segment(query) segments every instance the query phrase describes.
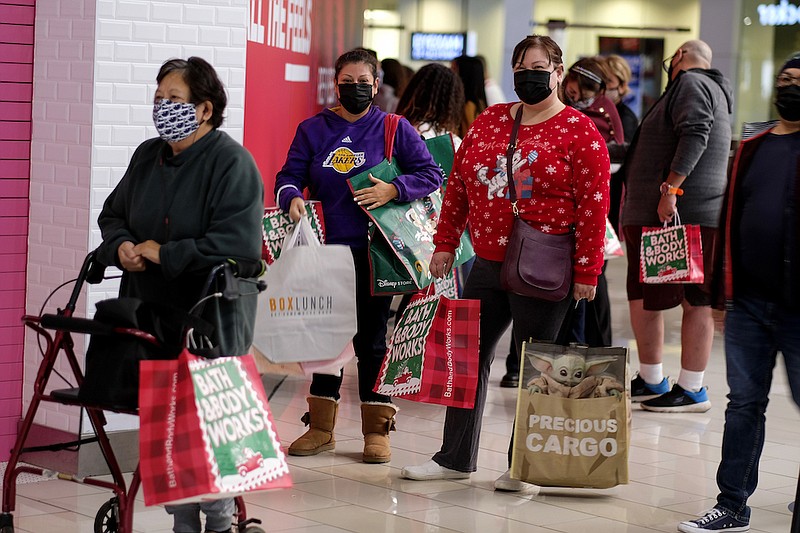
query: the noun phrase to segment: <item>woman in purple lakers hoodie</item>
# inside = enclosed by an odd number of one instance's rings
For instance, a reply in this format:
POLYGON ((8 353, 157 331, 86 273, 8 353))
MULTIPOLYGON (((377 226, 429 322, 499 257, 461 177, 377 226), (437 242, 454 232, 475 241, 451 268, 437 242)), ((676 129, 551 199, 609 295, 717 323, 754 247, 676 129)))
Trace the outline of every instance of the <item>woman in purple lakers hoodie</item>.
MULTIPOLYGON (((308 187, 311 199, 321 201, 325 222, 327 243, 349 245, 353 253, 356 276, 357 332, 353 340, 358 366, 359 395, 361 400, 362 430, 365 440, 363 460, 368 463, 384 463, 390 461, 389 431, 393 429, 396 409, 388 397, 372 392, 386 349, 385 341, 391 297, 371 295, 371 282, 367 245, 368 218, 363 209, 373 209, 391 201, 406 202, 426 196, 441 186, 441 173, 416 130, 404 119, 400 121, 394 141, 393 155, 404 173, 388 184, 374 178, 374 186, 352 193, 348 185, 348 179, 380 163, 384 158, 384 112, 371 104, 379 85, 377 59, 365 49, 355 49, 340 56, 335 63, 336 93, 342 105, 322 111, 299 125, 283 166, 276 179, 275 191, 277 204, 296 221, 305 213, 303 190, 308 187)), ((291 444, 288 454, 301 456, 312 455, 335 448, 334 432, 342 377, 314 373, 308 399, 309 410, 302 419, 309 427, 308 431, 291 444)))

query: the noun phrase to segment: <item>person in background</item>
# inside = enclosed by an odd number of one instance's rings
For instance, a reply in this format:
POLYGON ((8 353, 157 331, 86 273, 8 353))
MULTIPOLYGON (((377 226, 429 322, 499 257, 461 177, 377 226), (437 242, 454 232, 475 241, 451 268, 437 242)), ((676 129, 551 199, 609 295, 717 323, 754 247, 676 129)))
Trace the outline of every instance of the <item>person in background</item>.
MULTIPOLYGON (((634 112, 623 100, 630 92, 629 84, 632 76, 630 67, 627 61, 619 55, 612 54, 607 56, 598 56, 597 58, 604 70, 606 85, 606 95, 616 106, 623 128, 625 146, 630 145, 639 123, 638 118, 634 112)), ((620 233, 619 219, 623 189, 624 172, 619 168, 611 174, 609 221, 616 232, 620 233)))
MULTIPOLYGON (((596 58, 584 58, 579 60, 570 67, 565 78, 563 95, 567 104, 581 111, 592 119, 603 137, 610 155, 615 148, 623 147, 624 141, 621 121, 613 102, 605 96, 606 86, 603 67, 596 58)), ((594 347, 612 346, 611 310, 604 264, 603 270, 598 278, 596 295, 592 302, 580 302, 571 323, 564 326, 571 329, 570 341, 594 347)))
MULTIPOLYGON (((159 69, 152 117, 159 137, 145 141, 135 151, 124 176, 105 201, 98 220, 103 240, 96 253, 100 264, 118 266, 123 272, 119 296, 167 304, 188 311, 202 298, 206 279, 213 267, 230 259, 244 264, 260 262, 262 246, 261 223, 264 208, 262 179, 253 159, 247 150, 220 129, 227 100, 225 89, 213 67, 200 57, 167 60, 159 69)), ((250 297, 233 299, 213 298, 206 303, 202 317, 216 327, 213 341, 225 356, 248 354, 252 341, 257 299, 250 297)), ((235 502, 227 498, 199 503, 166 506, 166 511, 174 516, 174 533, 230 532, 235 502), (201 526, 200 510, 206 515, 205 530, 201 526)))
POLYGON ((458 133, 463 138, 472 123, 475 119, 487 106, 487 100, 484 85, 485 76, 482 62, 476 57, 462 55, 455 58, 451 63, 451 67, 458 75, 462 81, 464 87, 465 99, 465 105, 461 125, 458 133))
MULTIPOLYGON (((603 263, 603 245, 609 174, 609 162, 602 138, 589 118, 562 103, 556 95, 563 75, 562 51, 550 37, 533 35, 525 38, 514 48, 511 64, 514 70, 515 90, 522 102, 500 104, 490 107, 475 120, 459 150, 450 176, 434 241, 436 248, 431 261, 431 274, 440 278, 452 268, 455 250, 468 223, 477 258, 466 284, 463 297, 481 301, 479 373, 474 409, 447 408, 441 449, 425 464, 403 467, 402 477, 416 480, 465 479, 476 470, 483 413, 490 369, 497 341, 511 322, 516 342, 531 338, 553 342, 574 299, 594 299, 596 281, 603 263), (506 196, 509 180, 513 178, 519 198, 518 205, 521 218, 540 231, 555 234, 566 234, 573 225, 580 228, 576 233, 573 268, 573 287, 570 296, 556 302, 514 294, 502 288, 500 274, 514 220, 511 203, 506 196), (514 123, 518 120, 520 124, 513 160, 517 162, 511 176, 507 175, 506 160, 514 123)), ((509 471, 494 483, 497 490, 517 491, 524 489, 525 483, 510 478, 509 471)))
POLYGON ((775 127, 741 143, 734 158, 721 223, 720 243, 726 313, 724 333, 727 381, 730 389, 722 441, 722 455, 717 474, 719 492, 715 506, 696 519, 680 522, 678 531, 689 533, 712 531, 740 532, 750 530, 750 509, 746 503, 757 487, 760 458, 765 439, 765 416, 777 353, 782 352, 793 400, 800 407, 800 213, 796 199, 800 189, 800 53, 796 53, 782 67, 776 81, 776 106, 780 120, 775 127))
MULTIPOLYGON (((410 80, 399 102, 397 112, 406 118, 425 140, 444 135, 451 135, 454 148, 457 152, 463 140, 456 133, 460 126, 464 103, 464 92, 461 80, 452 70, 438 63, 430 63, 420 68, 410 80)), ((405 294, 401 299, 396 314, 398 320, 411 299, 412 294, 405 294)))
POLYGON ((584 113, 592 119, 607 145, 613 143, 624 144, 624 136, 622 124, 615 105, 605 94, 606 87, 602 65, 596 59, 587 57, 577 61, 569 68, 564 80, 563 89, 564 103, 584 113))
MULTIPOLYGON (((363 461, 367 463, 384 463, 392 459, 388 433, 393 430, 396 408, 389 397, 372 392, 386 349, 387 322, 392 298, 385 296, 372 296, 367 234, 369 219, 363 209, 374 209, 392 201, 405 202, 424 197, 442 186, 442 176, 420 136, 407 120, 400 120, 396 134, 393 153, 404 172, 388 184, 371 176, 374 186, 352 193, 348 185, 348 179, 380 163, 385 157, 384 138, 385 113, 372 104, 379 87, 377 59, 362 48, 341 54, 335 64, 335 90, 341 105, 321 112, 299 124, 282 169, 277 174, 275 192, 277 204, 296 222, 305 214, 304 190, 309 189, 310 199, 321 201, 326 227, 326 243, 349 245, 355 263, 357 331, 353 341, 358 367, 358 381, 364 442, 363 461)), ((308 400, 309 410, 302 419, 310 429, 290 445, 288 454, 298 456, 314 455, 335 448, 334 429, 337 417, 342 375, 313 374, 308 400)))
POLYGON ((409 81, 398 104, 397 113, 405 117, 425 140, 442 135, 451 134, 453 139, 454 149, 458 150, 461 144, 461 137, 456 133, 460 128, 465 99, 463 85, 459 77, 450 69, 438 63, 430 63, 420 68, 409 81))
POLYGON ((508 102, 502 89, 499 85, 490 75, 488 68, 487 62, 484 56, 479 54, 474 57, 478 58, 481 61, 484 72, 485 79, 484 80, 484 87, 487 106, 495 105, 495 104, 508 102))
POLYGON ((632 328, 636 339, 640 371, 631 384, 632 401, 641 403, 643 409, 660 412, 704 412, 712 407, 702 381, 713 343, 714 323, 711 307, 711 285, 715 276, 713 256, 717 243, 719 220, 726 183, 731 136, 730 120, 733 98, 731 85, 717 69, 711 69, 712 50, 704 41, 690 40, 681 45, 664 64, 669 80, 665 91, 644 118, 628 151, 625 166, 625 197, 621 223, 628 256, 627 290, 632 328), (641 228, 657 226, 673 221, 677 211, 683 224, 700 225, 702 235, 704 279, 703 284, 649 284, 639 283, 641 228), (664 339, 664 320, 661 311, 678 306, 682 307, 681 336, 681 370, 676 384, 670 389, 668 379, 663 375, 662 354, 664 339))
POLYGON ((379 91, 375 99, 375 105, 387 113, 394 113, 401 96, 408 80, 405 68, 397 59, 387 58, 380 61, 380 68, 382 75, 379 85, 379 91))

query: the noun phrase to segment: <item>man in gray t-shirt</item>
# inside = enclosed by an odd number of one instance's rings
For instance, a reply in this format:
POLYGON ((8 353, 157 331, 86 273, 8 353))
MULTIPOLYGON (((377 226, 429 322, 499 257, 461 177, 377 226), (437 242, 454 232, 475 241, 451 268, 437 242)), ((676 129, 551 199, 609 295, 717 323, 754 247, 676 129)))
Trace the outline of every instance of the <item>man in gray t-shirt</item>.
POLYGON ((713 255, 725 187, 731 137, 730 118, 733 100, 730 84, 718 70, 710 68, 712 53, 708 45, 697 39, 683 44, 664 64, 668 74, 668 84, 663 94, 643 119, 629 149, 625 167, 626 190, 621 222, 628 251, 628 271, 627 288, 632 327, 637 343, 640 366, 638 375, 631 384, 632 401, 641 402, 644 409, 661 412, 705 412, 711 407, 703 384, 703 374, 710 355, 714 329, 711 307, 710 287, 713 276, 713 255), (705 280, 703 284, 643 284, 639 282, 639 251, 642 228, 672 221, 678 213, 681 223, 699 225, 702 233, 705 280), (681 332, 681 370, 677 382, 671 390, 662 368, 664 325, 661 311, 679 305, 683 308, 681 332))

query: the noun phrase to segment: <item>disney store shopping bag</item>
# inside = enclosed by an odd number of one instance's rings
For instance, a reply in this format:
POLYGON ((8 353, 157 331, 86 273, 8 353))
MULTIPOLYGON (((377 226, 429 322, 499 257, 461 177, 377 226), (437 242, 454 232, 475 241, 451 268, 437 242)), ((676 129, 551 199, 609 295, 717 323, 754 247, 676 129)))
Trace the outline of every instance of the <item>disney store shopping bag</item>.
POLYGON ((477 391, 479 336, 479 300, 454 300, 438 295, 418 295, 413 298, 401 316, 394 330, 374 389, 377 393, 416 401, 463 408, 473 408, 477 391))
POLYGON ((541 486, 607 488, 628 482, 629 404, 626 393, 627 350, 623 348, 592 348, 574 345, 566 346, 542 343, 525 342, 522 349, 521 366, 522 373, 519 387, 512 454, 511 477, 541 486))
MULTIPOLYGON (((395 294, 415 292, 429 285, 434 281, 429 269, 429 262, 434 250, 433 237, 435 233, 442 202, 442 193, 438 190, 426 197, 409 202, 390 202, 378 208, 366 211, 372 223, 369 233, 369 252, 372 276, 372 294, 395 294)), ((351 188, 355 191, 372 185, 368 174, 390 183, 399 172, 393 164, 385 160, 378 165, 350 179, 351 188)), ((475 254, 466 231, 457 250, 454 267, 463 264, 475 254)))
POLYGON ((701 229, 698 225, 680 224, 680 220, 676 213, 673 226, 665 222, 663 227, 645 227, 642 232, 640 250, 640 282, 652 284, 669 283, 704 283, 704 270, 701 229))
POLYGON ((195 356, 185 349, 177 360, 142 361, 140 367, 140 468, 146 505, 167 504, 231 497, 248 492, 292 486, 288 466, 280 446, 262 383, 251 355, 210 359, 195 356))
POLYGON ((269 267, 263 278, 268 288, 259 294, 253 344, 266 358, 275 363, 331 360, 338 357, 356 333, 355 271, 350 247, 343 245, 320 245, 306 217, 304 216, 285 240, 280 257, 269 267))
MULTIPOLYGON (((272 264, 280 255, 281 249, 287 234, 293 230, 295 225, 284 211, 278 207, 269 207, 265 209, 262 221, 263 249, 263 258, 268 264, 272 264)), ((305 202, 306 213, 311 227, 321 244, 325 244, 325 229, 321 202, 312 200, 305 202)))

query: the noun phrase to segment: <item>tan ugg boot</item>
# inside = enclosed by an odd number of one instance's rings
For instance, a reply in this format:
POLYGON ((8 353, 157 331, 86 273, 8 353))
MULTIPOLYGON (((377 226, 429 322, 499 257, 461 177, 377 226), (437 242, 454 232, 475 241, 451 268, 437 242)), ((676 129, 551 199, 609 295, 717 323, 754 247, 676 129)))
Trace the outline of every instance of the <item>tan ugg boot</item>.
POLYGON ((306 456, 315 455, 323 451, 335 449, 335 441, 333 431, 336 421, 338 409, 338 401, 332 398, 312 396, 307 398, 309 409, 301 419, 309 428, 307 432, 294 441, 290 446, 288 450, 289 455, 298 456, 306 456))
POLYGON ((389 437, 389 432, 395 430, 395 415, 398 410, 396 406, 390 403, 362 403, 361 407, 362 421, 362 432, 364 436, 364 442, 363 463, 385 463, 391 461, 391 451, 389 437))

